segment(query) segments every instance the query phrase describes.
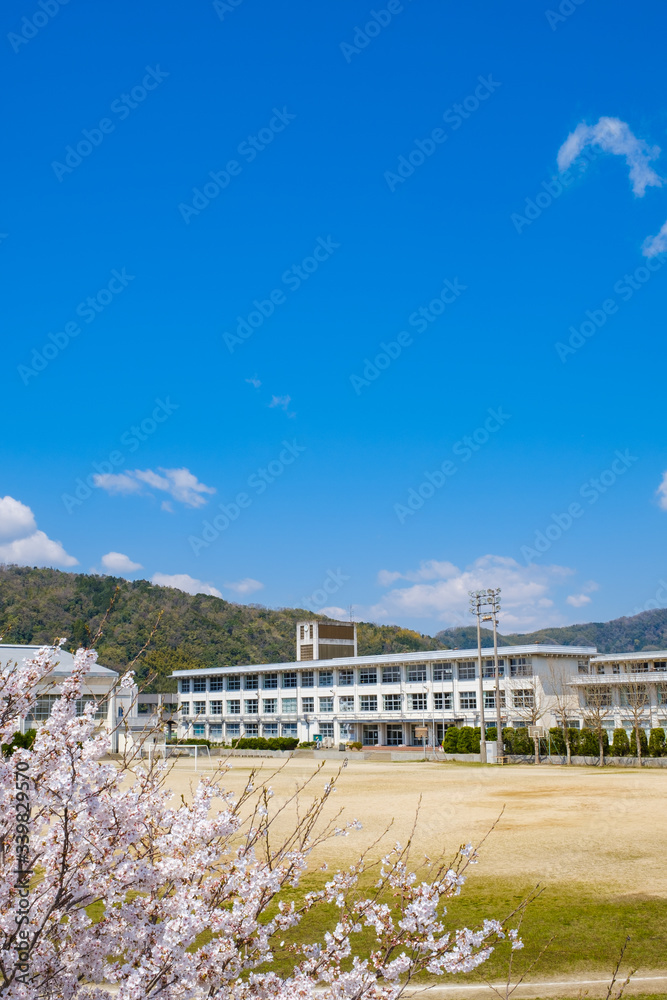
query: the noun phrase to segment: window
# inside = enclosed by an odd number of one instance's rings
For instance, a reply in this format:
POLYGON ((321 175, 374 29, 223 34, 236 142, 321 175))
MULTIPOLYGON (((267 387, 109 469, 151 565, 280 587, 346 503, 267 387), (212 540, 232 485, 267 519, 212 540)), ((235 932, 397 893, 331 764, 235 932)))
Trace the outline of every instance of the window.
MULTIPOLYGON (((495 694, 497 693, 493 690, 484 692, 484 705, 485 709, 495 709, 496 705, 495 694)), ((505 692, 501 690, 500 695, 500 708, 506 708, 505 692)))
POLYGON ((244 702, 244 708, 245 714, 258 714, 258 699, 246 699, 244 702))
POLYGON ((529 664, 526 657, 510 658, 510 672, 512 677, 526 677, 532 675, 532 664, 529 664))
POLYGON ((632 664, 631 669, 631 673, 643 673, 649 671, 649 666, 648 662, 638 663, 632 664))
POLYGON ((453 706, 452 697, 451 693, 436 692, 434 695, 434 707, 436 711, 451 710, 453 706))
POLYGON ((359 675, 359 681, 360 685, 377 684, 377 669, 374 667, 367 667, 365 668, 360 668, 359 675))
POLYGON ((427 694, 420 693, 416 694, 412 694, 408 695, 409 702, 409 706, 412 711, 426 711, 428 708, 428 698, 427 694))
POLYGON ((339 672, 339 686, 350 686, 354 685, 354 669, 340 669, 339 672))
POLYGON ((341 712, 354 712, 354 696, 343 696, 339 698, 339 708, 341 712))
MULTIPOLYGON (((185 717, 189 716, 190 712, 190 706, 189 702, 182 702, 180 708, 181 714, 185 717)), ((38 701, 40 700, 42 699, 38 699, 38 701)))
POLYGON ((596 673, 599 675, 603 675, 605 672, 605 668, 603 664, 597 664, 596 667, 596 673))
POLYGON ((206 701, 194 701, 194 715, 202 715, 206 713, 206 701))
POLYGON ((458 680, 474 680, 476 675, 475 665, 474 662, 466 662, 458 664, 458 680))
POLYGON ((364 725, 362 728, 362 744, 365 746, 377 745, 379 741, 378 732, 378 727, 375 725, 364 725))
POLYGON ((282 737, 295 738, 298 734, 297 723, 282 723, 282 737))
POLYGON ((263 699, 263 713, 268 714, 273 714, 277 713, 277 698, 271 698, 269 699, 263 699))
POLYGON ((513 691, 513 704, 515 708, 532 708, 534 705, 534 693, 533 689, 517 689, 513 691))
POLYGON ((189 678, 187 679, 180 679, 180 693, 190 693, 191 689, 191 682, 189 678))
POLYGON ((452 664, 445 664, 439 663, 433 665, 433 681, 452 680, 452 664))
POLYGON ((334 723, 319 723, 319 734, 324 738, 328 738, 333 739, 334 735, 334 723))
POLYGON ((622 687, 620 691, 620 703, 622 707, 641 708, 648 705, 648 696, 645 684, 636 684, 629 688, 622 687))
POLYGON ((227 700, 227 714, 240 714, 240 707, 241 703, 239 698, 239 700, 227 700))
POLYGON ((259 676, 256 674, 252 675, 246 675, 244 678, 244 690, 257 690, 259 685, 259 676))
POLYGON ((193 737, 200 738, 205 738, 206 734, 206 727, 204 723, 195 723, 192 727, 193 737))
POLYGON ((403 744, 403 729, 402 725, 396 724, 387 724, 387 746, 399 746, 403 744))
POLYGON ((407 680, 409 683, 413 683, 426 681, 427 675, 426 664, 416 664, 407 666, 407 680))
POLYGON ((244 728, 244 735, 247 737, 254 737, 258 736, 258 730, 259 728, 257 723, 245 723, 244 728))
POLYGON ((263 735, 268 738, 278 736, 278 723, 267 723, 263 725, 263 735))
POLYGON ((476 699, 476 693, 472 691, 465 692, 460 692, 459 696, 460 710, 471 710, 477 708, 476 699))
MULTIPOLYGON (((484 664, 483 673, 483 678, 495 678, 495 668, 493 660, 486 660, 484 664)), ((504 661, 500 658, 498 661, 498 673, 499 677, 504 677, 504 661)))
POLYGON ((328 713, 333 712, 334 706, 334 700, 332 696, 325 697, 319 697, 319 711, 328 713))
POLYGON ((303 671, 301 674, 301 686, 305 688, 310 688, 314 687, 314 671, 303 671))
POLYGON ((206 677, 198 677, 194 678, 193 687, 194 692, 204 692, 207 690, 206 681, 206 677))
POLYGON ((667 671, 667 661, 654 661, 654 670, 662 672, 667 671))
POLYGON ((360 695, 360 710, 363 712, 373 712, 377 711, 377 695, 360 695))
POLYGON ((226 734, 228 737, 235 738, 240 736, 240 723, 226 723, 226 734))
POLYGON ((302 700, 302 711, 305 713, 310 713, 314 712, 314 697, 303 697, 302 700))
POLYGON ((612 673, 617 675, 620 674, 620 665, 619 663, 615 663, 613 664, 612 665, 612 673))
POLYGON ((382 683, 400 683, 401 677, 401 670, 400 665, 395 665, 391 666, 385 667, 382 670, 382 683))
POLYGON ((667 686, 662 684, 657 684, 657 701, 658 705, 663 705, 667 704, 667 686))
POLYGON ((211 676, 209 684, 209 691, 214 692, 223 691, 223 677, 219 675, 217 676, 211 676))
POLYGON ((138 702, 137 710, 139 715, 146 715, 151 713, 153 706, 151 703, 145 702, 138 702))
POLYGON ((293 688, 297 688, 297 674, 295 671, 283 673, 282 678, 282 686, 284 689, 293 688))
POLYGON ((227 691, 236 691, 241 690, 241 680, 240 675, 229 675, 227 678, 227 691))
POLYGON ((389 695, 383 695, 383 703, 384 711, 401 711, 401 698, 400 694, 391 694, 389 695))
POLYGON ((263 675, 263 689, 277 689, 278 685, 278 677, 277 673, 269 673, 263 675))
POLYGON ((318 682, 320 687, 329 687, 333 686, 333 671, 319 671, 319 675, 318 682))
POLYGON ((300 624, 299 629, 299 636, 300 640, 304 640, 305 636, 305 626, 300 624))
POLYGON ((211 714, 218 715, 222 715, 222 708, 223 704, 221 700, 210 701, 210 710, 211 714))
MULTIPOLYGON (((589 674, 589 665, 588 661, 579 660, 577 664, 579 674, 589 674)), ((514 663, 513 659, 510 663, 514 663)))
POLYGON ((220 741, 222 738, 223 730, 222 723, 209 725, 209 739, 216 741, 220 741))
POLYGON ((282 698, 281 710, 283 714, 295 714, 297 711, 297 698, 282 698))

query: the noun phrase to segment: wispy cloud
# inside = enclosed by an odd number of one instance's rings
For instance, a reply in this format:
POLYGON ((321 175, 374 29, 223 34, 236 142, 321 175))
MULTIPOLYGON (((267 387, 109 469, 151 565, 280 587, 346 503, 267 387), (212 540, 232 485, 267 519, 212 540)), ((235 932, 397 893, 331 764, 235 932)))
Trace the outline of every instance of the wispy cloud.
POLYGON ((663 180, 650 165, 660 154, 660 147, 650 146, 643 140, 636 137, 627 123, 612 117, 601 117, 596 125, 590 126, 581 121, 560 147, 558 154, 558 166, 561 171, 566 170, 582 152, 585 147, 591 145, 596 146, 604 152, 625 157, 634 194, 641 198, 649 186, 662 187, 663 180))
POLYGON ((133 562, 127 555, 117 552, 112 551, 102 556, 101 561, 103 566, 113 572, 123 573, 124 572, 131 572, 144 568, 141 564, 133 562))
MULTIPOLYGON (((124 495, 147 492, 145 487, 168 493, 172 499, 189 507, 198 508, 208 503, 204 494, 214 494, 217 490, 202 483, 186 468, 169 469, 160 467, 157 471, 150 469, 129 471, 117 474, 98 474, 94 476, 95 486, 104 489, 107 493, 124 495)), ((162 504, 164 510, 173 510, 167 501, 162 504)))
POLYGON ((38 530, 34 515, 30 507, 10 496, 0 497, 0 563, 23 565, 56 566, 71 566, 78 565, 78 560, 67 553, 60 541, 52 540, 43 531, 38 530))
POLYGON ((153 576, 151 582, 157 585, 180 590, 191 595, 203 594, 222 598, 222 593, 212 585, 192 577, 187 574, 175 574, 171 575, 157 572, 153 576))
POLYGON ((292 398, 289 395, 281 396, 272 395, 271 401, 268 405, 269 408, 279 408, 286 412, 288 417, 294 417, 296 413, 287 411, 292 398))
POLYGON ((667 471, 665 471, 660 484, 656 492, 658 499, 658 503, 662 510, 667 510, 667 471))
POLYGON ((485 555, 463 570, 449 562, 434 560, 423 561, 417 569, 399 573, 383 570, 378 575, 379 584, 390 586, 400 578, 412 585, 392 588, 370 612, 379 621, 394 621, 409 618, 430 618, 449 626, 470 624, 472 620, 468 611, 469 591, 498 586, 502 588, 502 624, 505 629, 525 631, 560 622, 562 617, 555 607, 551 592, 553 587, 562 584, 575 572, 571 568, 560 566, 522 566, 512 558, 493 555, 485 555))
POLYGON ((235 582, 228 582, 224 584, 225 589, 230 590, 240 595, 248 595, 264 588, 264 584, 257 580, 250 578, 245 578, 235 582))
POLYGON ((642 252, 645 257, 652 257, 667 251, 667 222, 665 222, 656 236, 648 236, 642 245, 642 252))
POLYGON ((251 384, 255 388, 259 388, 262 384, 258 377, 255 375, 245 379, 246 383, 251 384))

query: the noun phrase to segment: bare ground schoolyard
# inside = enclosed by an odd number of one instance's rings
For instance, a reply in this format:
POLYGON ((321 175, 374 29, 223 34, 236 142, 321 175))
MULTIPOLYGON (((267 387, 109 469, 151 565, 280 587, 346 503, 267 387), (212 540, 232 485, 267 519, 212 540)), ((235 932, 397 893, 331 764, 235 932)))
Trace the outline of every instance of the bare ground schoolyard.
MULTIPOLYGON (((413 861, 442 852, 449 857, 463 841, 479 842, 496 822, 480 851, 480 863, 470 870, 467 888, 448 906, 453 926, 474 926, 485 917, 503 918, 539 883, 544 893, 528 909, 522 929, 526 948, 517 955, 519 973, 529 966, 547 940, 554 938, 528 979, 540 987, 521 987, 514 997, 605 996, 606 989, 599 981, 609 977, 627 935, 631 938, 622 970, 637 969, 637 982, 627 992, 667 996, 667 770, 532 766, 491 767, 419 762, 394 763, 352 760, 338 778, 338 789, 326 807, 329 817, 342 808, 343 818, 358 818, 364 827, 347 838, 335 838, 319 848, 312 869, 326 860, 330 870, 349 864, 392 823, 390 834, 373 850, 377 857, 396 841, 406 842, 421 798, 413 861)), ((316 761, 235 758, 222 783, 227 789, 241 792, 254 768, 257 782, 265 777, 275 791, 274 804, 283 803, 317 766, 316 761)), ((498 953, 475 974, 434 989, 431 996, 471 999, 487 995, 468 988, 487 979, 498 984, 506 974, 506 956, 498 953)), ((178 761, 168 779, 176 793, 186 795, 197 777, 191 761, 178 761)), ((306 801, 339 769, 328 760, 313 783, 302 795, 306 801)), ((304 888, 309 888, 325 877, 319 873, 305 878, 304 888)), ((279 825, 287 829, 292 819, 287 813, 279 825)), ((322 927, 312 927, 312 939, 319 937, 322 927)), ((207 763, 199 773, 213 773, 207 763)))

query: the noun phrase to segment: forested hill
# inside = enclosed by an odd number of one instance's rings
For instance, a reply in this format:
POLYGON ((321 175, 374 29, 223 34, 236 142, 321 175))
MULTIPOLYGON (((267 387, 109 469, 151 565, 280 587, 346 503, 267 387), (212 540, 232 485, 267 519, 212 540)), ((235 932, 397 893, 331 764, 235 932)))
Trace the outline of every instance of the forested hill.
MULTIPOLYGON (((102 664, 122 670, 146 642, 161 611, 161 622, 138 671, 140 678, 156 674, 151 690, 173 690, 173 681, 167 679, 174 668, 292 661, 295 655, 295 621, 317 617, 302 609, 270 609, 257 605, 235 604, 213 596, 195 595, 143 581, 129 581, 115 577, 67 573, 51 569, 0 566, 0 633, 6 643, 51 643, 55 637, 68 635, 67 649, 89 644, 114 597, 112 610, 97 646, 102 664)), ((500 646, 533 642, 595 645, 601 652, 667 649, 667 609, 660 609, 603 623, 593 623, 541 630, 533 633, 498 636, 500 646)), ((474 627, 443 630, 433 638, 401 627, 358 623, 359 655, 450 648, 472 648, 477 644, 474 627)), ((484 629, 484 646, 492 645, 492 634, 484 629)))
MULTIPOLYGON (((67 573, 52 569, 0 566, 0 633, 5 643, 51 643, 55 637, 68 636, 67 650, 90 644, 114 596, 114 604, 100 640, 95 643, 101 663, 114 669, 123 669, 145 644, 161 611, 163 616, 148 651, 137 667, 140 678, 156 672, 157 676, 150 690, 174 690, 174 681, 166 681, 173 669, 201 666, 293 661, 295 657, 295 621, 317 617, 302 609, 270 609, 257 605, 235 604, 213 596, 187 594, 176 589, 114 577, 67 573)), ((359 655, 441 648, 439 641, 407 629, 362 623, 358 625, 359 655)))

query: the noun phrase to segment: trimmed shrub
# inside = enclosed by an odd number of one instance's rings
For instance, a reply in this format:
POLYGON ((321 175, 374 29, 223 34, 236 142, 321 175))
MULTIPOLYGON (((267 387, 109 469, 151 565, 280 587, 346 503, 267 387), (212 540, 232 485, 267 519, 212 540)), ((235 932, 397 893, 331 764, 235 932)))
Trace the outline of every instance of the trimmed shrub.
POLYGON ((486 728, 486 741, 491 742, 495 742, 497 738, 497 729, 494 725, 486 728))
POLYGON ((359 741, 354 741, 348 744, 349 749, 360 750, 358 751, 362 750, 363 744, 359 741))
MULTIPOLYGON (((591 729, 585 728, 579 731, 579 739, 578 754, 585 756, 592 756, 599 757, 599 740, 598 733, 591 729)), ((607 753, 609 748, 608 732, 604 730, 602 735, 603 751, 603 755, 607 753)))
POLYGON ((480 752, 475 750, 475 733, 473 728, 468 726, 463 726, 458 731, 458 753, 471 753, 480 752))
POLYGON ((23 733, 18 731, 13 734, 11 741, 7 744, 1 744, 0 748, 3 756, 8 757, 17 749, 32 749, 33 744, 37 733, 36 729, 30 729, 23 733))
POLYGON ((560 727, 553 727, 549 729, 550 738, 551 752, 558 755, 565 756, 567 751, 566 748, 565 737, 563 731, 560 727))
POLYGON ((514 741, 516 730, 511 727, 505 727, 502 731, 503 743, 505 752, 509 754, 514 754, 514 741))
MULTIPOLYGON (((636 757, 637 755, 637 738, 635 728, 631 729, 627 729, 627 733, 629 742, 629 755, 636 757)), ((648 740, 645 732, 643 728, 639 728, 639 740, 642 757, 649 756, 648 740)))
POLYGON ((610 751, 611 756, 620 757, 629 756, 631 751, 630 745, 627 732, 622 728, 616 728, 614 731, 610 751))
POLYGON ((528 736, 528 731, 527 727, 519 727, 514 730, 513 753, 520 755, 534 755, 534 740, 528 736))
POLYGON ((262 737, 243 737, 232 741, 232 747, 239 749, 292 750, 297 747, 299 742, 297 738, 279 737, 266 738, 262 737))
POLYGON ((649 752, 652 757, 661 757, 666 755, 665 738, 665 731, 661 728, 652 728, 650 734, 649 740, 648 742, 649 752))
POLYGON ((580 752, 581 734, 582 730, 575 728, 569 728, 568 732, 571 750, 572 755, 578 755, 580 752))
POLYGON ((446 730, 442 746, 445 753, 454 754, 459 752, 459 729, 455 726, 451 726, 446 730))

